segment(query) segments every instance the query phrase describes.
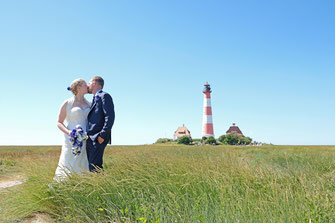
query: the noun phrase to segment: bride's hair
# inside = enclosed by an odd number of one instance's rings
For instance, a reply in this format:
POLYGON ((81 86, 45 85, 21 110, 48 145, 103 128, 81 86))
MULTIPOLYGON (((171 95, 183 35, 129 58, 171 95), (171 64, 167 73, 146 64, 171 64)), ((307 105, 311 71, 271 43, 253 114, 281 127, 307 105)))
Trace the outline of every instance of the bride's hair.
POLYGON ((78 91, 77 90, 78 86, 82 86, 83 82, 85 82, 85 80, 83 79, 75 79, 71 84, 70 88, 69 90, 75 95, 77 95, 78 91))

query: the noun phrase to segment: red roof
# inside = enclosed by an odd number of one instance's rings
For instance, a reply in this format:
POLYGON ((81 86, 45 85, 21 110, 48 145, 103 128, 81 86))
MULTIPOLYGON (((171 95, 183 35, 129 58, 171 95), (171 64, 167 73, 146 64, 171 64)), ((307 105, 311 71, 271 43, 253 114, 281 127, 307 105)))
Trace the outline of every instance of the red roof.
POLYGON ((226 133, 227 134, 232 133, 239 134, 243 135, 243 134, 239 128, 238 126, 231 126, 226 133))

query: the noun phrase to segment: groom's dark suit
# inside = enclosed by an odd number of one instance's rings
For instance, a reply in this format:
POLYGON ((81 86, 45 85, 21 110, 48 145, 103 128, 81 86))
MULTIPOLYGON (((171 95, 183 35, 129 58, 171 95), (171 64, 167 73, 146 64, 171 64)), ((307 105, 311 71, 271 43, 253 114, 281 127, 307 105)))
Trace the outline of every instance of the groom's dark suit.
POLYGON ((89 168, 91 172, 95 170, 94 166, 98 167, 102 169, 103 160, 103 156, 104 150, 107 145, 107 143, 111 143, 111 130, 114 123, 115 117, 114 106, 112 98, 108 93, 102 91, 96 95, 98 95, 98 99, 93 101, 90 112, 88 114, 88 121, 87 132, 88 136, 87 145, 87 153, 89 164, 89 168), (98 136, 104 139, 103 143, 101 145, 98 141, 98 136))

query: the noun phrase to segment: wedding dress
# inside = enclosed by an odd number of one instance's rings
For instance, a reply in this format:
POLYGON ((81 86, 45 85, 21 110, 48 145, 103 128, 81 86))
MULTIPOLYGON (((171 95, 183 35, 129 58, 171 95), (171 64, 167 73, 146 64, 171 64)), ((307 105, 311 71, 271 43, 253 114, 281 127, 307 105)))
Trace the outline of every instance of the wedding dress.
MULTIPOLYGON (((89 166, 86 149, 86 141, 84 141, 80 154, 76 157, 72 152, 72 146, 69 140, 69 136, 64 133, 64 139, 63 143, 60 157, 57 169, 56 168, 54 180, 58 182, 63 180, 72 173, 81 173, 89 170, 89 166)), ((79 107, 73 107, 73 102, 74 104, 75 97, 67 99, 66 115, 67 129, 72 130, 78 125, 80 125, 86 133, 87 120, 87 116, 91 108, 82 109, 79 107)))

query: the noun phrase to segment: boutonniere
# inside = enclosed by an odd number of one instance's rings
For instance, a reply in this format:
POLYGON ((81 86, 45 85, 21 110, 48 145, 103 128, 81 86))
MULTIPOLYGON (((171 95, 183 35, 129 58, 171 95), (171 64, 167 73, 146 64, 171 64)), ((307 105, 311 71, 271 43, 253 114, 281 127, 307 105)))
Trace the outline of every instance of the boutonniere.
POLYGON ((101 97, 102 91, 100 91, 102 90, 98 91, 94 98, 94 102, 96 103, 101 97))

